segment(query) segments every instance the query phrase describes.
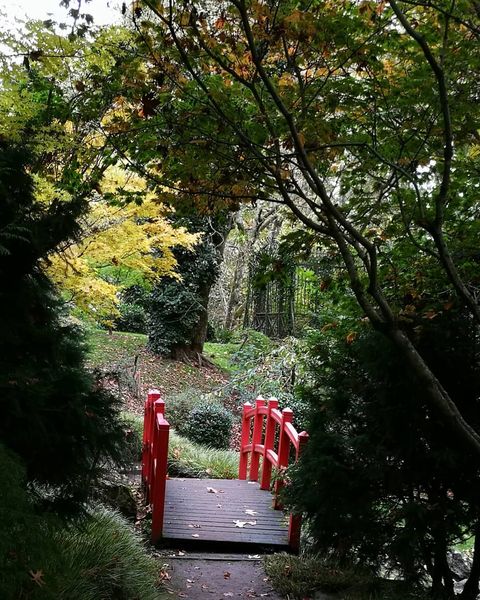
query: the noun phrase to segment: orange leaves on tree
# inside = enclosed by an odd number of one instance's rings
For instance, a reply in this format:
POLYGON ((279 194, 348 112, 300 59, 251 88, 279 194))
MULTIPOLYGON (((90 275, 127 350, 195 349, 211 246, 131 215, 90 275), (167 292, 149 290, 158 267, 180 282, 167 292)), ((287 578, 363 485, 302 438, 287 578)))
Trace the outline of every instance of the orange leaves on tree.
POLYGON ((357 332, 351 331, 351 333, 350 331, 346 337, 346 340, 347 344, 351 344, 354 342, 358 335, 357 332))
POLYGON ((218 30, 224 29, 226 22, 225 16, 222 14, 216 21, 214 26, 218 30))

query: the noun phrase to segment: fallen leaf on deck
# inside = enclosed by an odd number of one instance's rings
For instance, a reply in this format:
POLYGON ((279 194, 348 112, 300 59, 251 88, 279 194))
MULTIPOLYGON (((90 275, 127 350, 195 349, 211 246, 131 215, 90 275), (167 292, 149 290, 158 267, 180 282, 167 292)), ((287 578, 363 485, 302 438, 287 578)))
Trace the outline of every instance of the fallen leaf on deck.
POLYGON ((189 579, 185 580, 188 581, 186 582, 191 584, 194 583, 194 580, 189 579))
POLYGON ((230 577, 230 572, 226 571, 224 573, 224 579, 229 579, 230 577))
POLYGON ((212 493, 216 494, 218 493, 218 489, 217 491, 216 489, 211 487, 207 487, 207 491, 208 493, 212 493))
POLYGON ((245 509, 245 514, 249 515, 250 516, 254 516, 258 514, 257 511, 251 510, 252 509, 247 509, 246 511, 245 509))
MULTIPOLYGON (((260 559, 261 557, 261 556, 257 554, 255 555, 248 555, 248 558, 251 559, 260 559)), ((265 579, 264 580, 265 582, 265 579)))
POLYGON ((227 597, 232 597, 234 595, 233 592, 227 592, 222 594, 224 595, 222 596, 227 597))
POLYGON ((217 504, 217 508, 222 508, 222 505, 221 504, 217 504))
POLYGON ((200 534, 192 534, 192 537, 197 538, 201 537, 198 535, 200 534))
POLYGON ((184 556, 185 554, 185 552, 179 551, 178 552, 178 556, 184 556))
POLYGON ((234 520, 235 527, 243 528, 247 524, 252 526, 256 525, 257 522, 255 521, 246 521, 234 520))

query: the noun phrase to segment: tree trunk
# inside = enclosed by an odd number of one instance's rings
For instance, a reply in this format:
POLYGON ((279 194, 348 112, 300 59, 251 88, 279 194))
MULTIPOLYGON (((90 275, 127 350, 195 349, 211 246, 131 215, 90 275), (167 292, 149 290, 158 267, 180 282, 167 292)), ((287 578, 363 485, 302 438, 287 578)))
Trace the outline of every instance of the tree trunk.
POLYGON ((425 396, 430 399, 430 404, 443 419, 445 423, 465 446, 480 456, 480 436, 465 420, 447 392, 425 362, 406 334, 398 328, 393 327, 386 331, 383 331, 400 351, 406 361, 411 367, 417 378, 425 387, 425 396))
MULTIPOLYGON (((199 313, 198 321, 191 332, 190 339, 186 342, 181 344, 177 344, 172 348, 171 355, 175 360, 182 360, 188 362, 192 361, 197 363, 201 366, 214 366, 207 358, 203 356, 203 350, 207 335, 208 323, 208 305, 211 288, 212 288, 216 280, 205 280, 200 283, 197 290, 198 301, 201 307, 199 313)), ((233 218, 230 214, 222 225, 214 222, 211 226, 211 230, 207 233, 210 243, 214 244, 219 266, 223 259, 225 247, 226 239, 233 225, 233 218)))
POLYGON ((243 277, 245 262, 245 253, 240 252, 236 263, 232 282, 230 292, 226 316, 224 325, 226 329, 231 329, 234 324, 235 317, 240 298, 240 287, 243 277))
POLYGON ((208 303, 211 286, 210 284, 204 284, 198 291, 199 300, 202 306, 198 321, 192 332, 189 342, 182 344, 177 344, 172 350, 172 358, 179 360, 195 361, 208 363, 210 362, 202 357, 204 345, 207 336, 208 320, 208 303))

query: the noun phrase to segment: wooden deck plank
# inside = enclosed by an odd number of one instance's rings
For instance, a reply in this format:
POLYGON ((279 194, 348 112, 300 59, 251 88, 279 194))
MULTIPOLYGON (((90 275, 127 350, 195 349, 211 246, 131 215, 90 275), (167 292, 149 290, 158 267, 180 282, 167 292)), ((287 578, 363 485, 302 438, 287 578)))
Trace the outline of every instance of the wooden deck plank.
POLYGON ((285 549, 288 545, 288 522, 283 513, 272 508, 272 497, 269 491, 259 490, 259 485, 239 480, 177 479, 167 479, 163 539, 167 541, 212 542, 247 545, 253 549, 256 546, 269 546, 285 549), (236 527, 236 521, 253 522, 256 524, 236 527), (247 510, 255 511, 254 515, 246 514, 247 510), (209 488, 217 492, 212 494, 209 488))
POLYGON ((165 520, 171 523, 181 523, 186 521, 190 524, 194 525, 197 524, 204 525, 208 523, 226 523, 231 524, 233 520, 248 521, 255 521, 262 526, 274 526, 279 523, 278 519, 263 517, 259 514, 252 516, 233 514, 228 514, 220 516, 207 516, 200 514, 175 514, 169 513, 165 520))

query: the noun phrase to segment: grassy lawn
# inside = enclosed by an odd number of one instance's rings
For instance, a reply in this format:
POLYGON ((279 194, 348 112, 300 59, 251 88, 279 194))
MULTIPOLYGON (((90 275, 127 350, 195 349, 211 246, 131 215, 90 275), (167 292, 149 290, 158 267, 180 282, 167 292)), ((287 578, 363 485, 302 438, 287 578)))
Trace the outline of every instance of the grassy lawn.
POLYGON ((228 373, 231 373, 235 371, 235 365, 232 364, 231 359, 232 355, 237 351, 240 346, 240 343, 221 343, 207 342, 204 346, 204 352, 206 357, 217 366, 228 373))
POLYGON ((110 333, 104 330, 97 329, 93 329, 88 333, 89 355, 89 362, 97 367, 102 367, 127 360, 145 350, 147 339, 146 335, 140 334, 117 332, 110 333))
MULTIPOLYGON (((103 366, 122 361, 145 351, 148 339, 146 335, 140 334, 115 331, 111 333, 100 329, 94 329, 89 332, 88 337, 88 342, 90 347, 89 356, 89 360, 97 366, 103 366)), ((207 342, 204 346, 204 353, 207 358, 220 369, 231 373, 235 368, 230 361, 231 357, 237 350, 240 344, 236 343, 223 343, 207 342)))

